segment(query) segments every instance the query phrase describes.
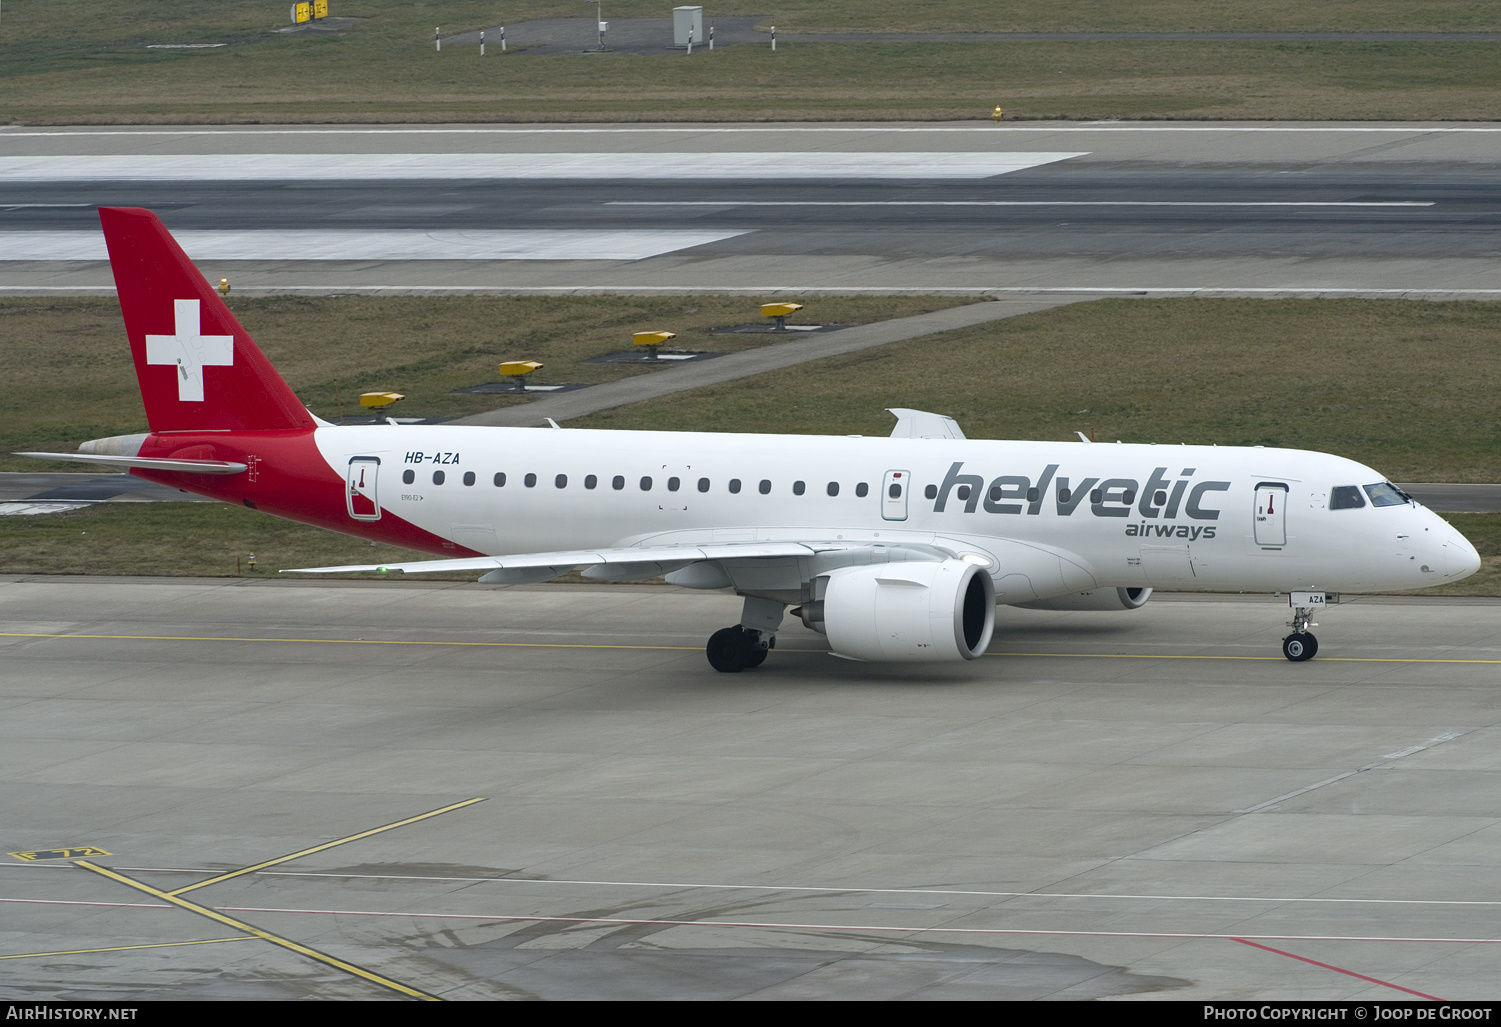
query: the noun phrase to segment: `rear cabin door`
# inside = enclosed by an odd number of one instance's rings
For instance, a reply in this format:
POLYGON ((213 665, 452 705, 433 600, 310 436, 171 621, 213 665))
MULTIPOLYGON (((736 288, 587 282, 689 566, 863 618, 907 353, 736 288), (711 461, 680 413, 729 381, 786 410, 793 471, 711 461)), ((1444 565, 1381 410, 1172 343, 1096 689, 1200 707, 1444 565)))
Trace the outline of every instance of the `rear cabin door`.
POLYGON ((380 461, 378 457, 368 456, 352 457, 348 466, 346 496, 348 513, 351 518, 358 521, 375 521, 380 519, 381 513, 378 497, 377 484, 380 461))
POLYGON ((910 473, 903 470, 891 470, 885 473, 882 489, 882 516, 885 521, 903 521, 907 519, 908 507, 908 494, 910 490, 910 473))
POLYGON ((1256 485, 1255 498, 1254 532, 1256 544, 1263 547, 1280 547, 1286 544, 1285 510, 1290 488, 1285 483, 1261 482, 1256 485))

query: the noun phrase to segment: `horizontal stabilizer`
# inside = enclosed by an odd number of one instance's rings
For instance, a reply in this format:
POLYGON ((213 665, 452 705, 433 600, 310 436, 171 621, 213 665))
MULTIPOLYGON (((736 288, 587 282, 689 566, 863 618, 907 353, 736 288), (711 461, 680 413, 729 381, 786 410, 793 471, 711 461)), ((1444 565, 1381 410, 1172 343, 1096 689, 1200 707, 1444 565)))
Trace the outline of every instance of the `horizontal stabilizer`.
POLYGON ((340 573, 401 571, 405 573, 429 573, 559 568, 654 562, 685 564, 702 560, 713 560, 810 556, 824 547, 814 543, 778 542, 746 542, 648 547, 632 547, 421 561, 379 565, 354 565, 293 569, 288 569, 283 573, 340 573))
POLYGON ((116 456, 74 453, 65 454, 38 452, 20 452, 13 455, 33 458, 105 465, 120 468, 139 468, 163 471, 209 475, 232 475, 247 471, 247 465, 239 462, 210 460, 158 458, 149 458, 133 456, 116 456))

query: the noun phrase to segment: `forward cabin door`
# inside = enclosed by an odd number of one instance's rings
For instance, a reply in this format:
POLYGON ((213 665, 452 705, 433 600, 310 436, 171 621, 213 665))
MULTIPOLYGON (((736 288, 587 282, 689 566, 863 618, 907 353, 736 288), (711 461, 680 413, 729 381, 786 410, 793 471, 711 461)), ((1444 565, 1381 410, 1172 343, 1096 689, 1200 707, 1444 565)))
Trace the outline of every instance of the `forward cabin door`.
POLYGON ((352 457, 348 465, 346 494, 347 508, 350 518, 359 521, 375 521, 380 519, 381 511, 378 499, 377 484, 380 459, 372 456, 352 457))
POLYGON ((882 489, 882 518, 888 521, 903 521, 907 519, 908 505, 908 494, 910 490, 910 473, 903 470, 892 470, 885 473, 882 489))
POLYGON ((1261 482, 1256 485, 1255 498, 1254 533, 1256 544, 1263 547, 1280 547, 1286 544, 1285 510, 1290 488, 1285 483, 1261 482))

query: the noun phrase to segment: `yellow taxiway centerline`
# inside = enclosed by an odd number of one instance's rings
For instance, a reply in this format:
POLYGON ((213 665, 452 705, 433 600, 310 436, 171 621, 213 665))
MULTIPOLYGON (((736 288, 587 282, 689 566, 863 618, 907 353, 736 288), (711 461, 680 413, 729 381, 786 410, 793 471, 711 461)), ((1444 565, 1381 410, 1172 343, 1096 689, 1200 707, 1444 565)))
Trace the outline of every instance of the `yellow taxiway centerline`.
MULTIPOLYGON (((702 647, 696 646, 512 642, 482 642, 435 640, 345 639, 185 636, 156 636, 47 633, 0 632, 0 637, 35 638, 246 643, 425 646, 667 651, 699 652, 702 647)), ((1168 654, 1003 652, 985 654, 997 657, 1029 657, 1103 659, 1216 660, 1286 662, 1282 656, 1168 654)), ((1317 657, 1315 663, 1343 662, 1413 664, 1468 664, 1501 665, 1501 659, 1470 659, 1395 657, 1317 657)), ((780 653, 819 654, 827 650, 779 649, 780 653)))
POLYGON ((159 948, 258 940, 254 935, 243 935, 235 937, 184 941, 164 943, 146 943, 142 944, 54 951, 10 954, 0 955, 0 960, 47 957, 159 948))
POLYGON ((178 896, 191 891, 241 876, 249 874, 299 858, 427 819, 481 802, 486 801, 484 797, 475 797, 398 821, 325 843, 226 873, 164 893, 170 896, 178 896))
POLYGON ((75 860, 75 865, 192 912, 327 965, 416 999, 431 1001, 441 1001, 438 997, 383 976, 365 968, 267 931, 217 911, 152 887, 110 869, 93 864, 85 860, 75 860))

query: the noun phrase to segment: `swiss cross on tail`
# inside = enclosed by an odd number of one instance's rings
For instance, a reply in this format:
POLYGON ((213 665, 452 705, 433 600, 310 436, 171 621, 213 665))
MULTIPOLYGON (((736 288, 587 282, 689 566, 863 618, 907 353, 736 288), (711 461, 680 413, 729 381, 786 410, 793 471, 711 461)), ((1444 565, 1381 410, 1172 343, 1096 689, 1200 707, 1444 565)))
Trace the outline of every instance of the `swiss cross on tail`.
POLYGON ((316 422, 156 216, 144 209, 102 207, 99 212, 148 423, 153 432, 263 430, 311 430, 316 422))
POLYGON ((148 364, 176 365, 178 372, 178 397, 180 401, 202 402, 204 398, 203 367, 208 366, 233 366, 234 337, 230 335, 201 335, 200 301, 195 299, 176 299, 174 303, 176 332, 172 335, 146 335, 146 354, 148 364))

